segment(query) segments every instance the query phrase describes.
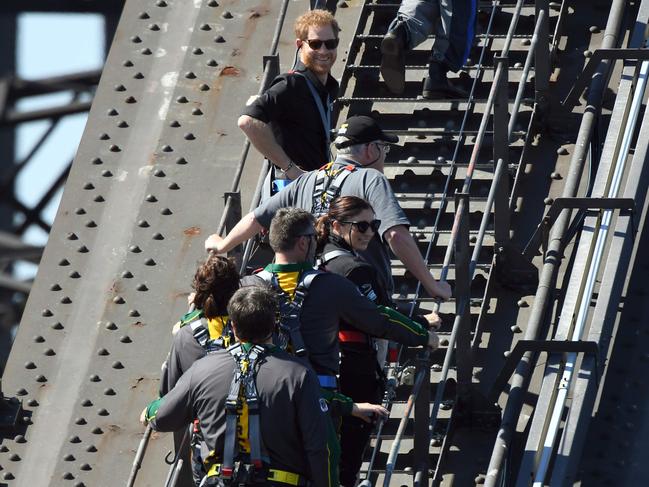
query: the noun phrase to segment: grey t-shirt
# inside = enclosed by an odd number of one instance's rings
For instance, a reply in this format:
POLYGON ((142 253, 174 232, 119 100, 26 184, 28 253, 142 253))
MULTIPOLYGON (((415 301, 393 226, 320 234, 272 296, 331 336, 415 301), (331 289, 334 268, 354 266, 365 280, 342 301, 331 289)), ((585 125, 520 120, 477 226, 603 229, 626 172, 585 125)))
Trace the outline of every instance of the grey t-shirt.
MULTIPOLYGON (((409 226, 410 223, 395 196, 386 177, 380 172, 374 169, 361 167, 354 161, 338 156, 334 162, 334 169, 350 164, 356 165, 357 169, 346 177, 340 191, 340 196, 356 196, 367 200, 375 211, 376 218, 381 220, 381 225, 378 232, 369 244, 367 251, 362 252, 362 256, 377 269, 379 282, 392 294, 393 288, 389 250, 383 238, 385 231, 394 226, 399 225, 409 226)), ((291 206, 312 211, 314 190, 318 171, 311 171, 301 176, 283 190, 261 204, 254 212, 255 219, 260 224, 268 229, 272 218, 278 209, 291 206)))

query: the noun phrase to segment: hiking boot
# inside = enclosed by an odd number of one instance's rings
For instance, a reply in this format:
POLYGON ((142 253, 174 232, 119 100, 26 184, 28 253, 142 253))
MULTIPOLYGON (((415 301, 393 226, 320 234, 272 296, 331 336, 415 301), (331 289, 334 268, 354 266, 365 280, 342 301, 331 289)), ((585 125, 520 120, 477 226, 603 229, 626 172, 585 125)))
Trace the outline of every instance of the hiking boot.
POLYGON ((458 85, 450 82, 447 76, 448 68, 443 64, 435 61, 431 61, 429 69, 429 76, 425 78, 422 93, 423 99, 433 99, 448 98, 455 99, 468 98, 468 92, 458 85))
POLYGON ((390 30, 384 37, 381 43, 381 61, 380 70, 386 85, 391 92, 395 94, 402 94, 405 88, 405 54, 407 42, 407 34, 405 22, 398 22, 394 29, 390 30))

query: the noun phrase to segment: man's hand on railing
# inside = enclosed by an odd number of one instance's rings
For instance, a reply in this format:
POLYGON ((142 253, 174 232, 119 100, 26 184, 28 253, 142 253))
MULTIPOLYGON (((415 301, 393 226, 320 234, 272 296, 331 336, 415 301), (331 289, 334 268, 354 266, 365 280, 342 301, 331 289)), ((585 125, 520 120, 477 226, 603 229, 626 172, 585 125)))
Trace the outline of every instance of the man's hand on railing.
POLYGON ((381 405, 368 403, 353 403, 352 416, 355 416, 368 423, 382 419, 387 419, 389 415, 389 411, 381 405))
POLYGON ((221 254, 225 252, 225 243, 223 238, 217 234, 212 234, 206 239, 205 244, 205 249, 209 252, 213 252, 217 254, 221 254))
POLYGON ((437 297, 445 301, 452 297, 452 291, 451 287, 449 283, 445 281, 440 280, 436 282, 435 291, 433 297, 437 297))
POLYGON ((435 331, 429 331, 428 343, 427 345, 431 350, 435 350, 440 347, 439 346, 439 337, 435 331))
POLYGON ((428 323, 428 327, 431 329, 436 330, 440 328, 442 324, 442 320, 436 312, 432 312, 423 316, 426 320, 428 323))

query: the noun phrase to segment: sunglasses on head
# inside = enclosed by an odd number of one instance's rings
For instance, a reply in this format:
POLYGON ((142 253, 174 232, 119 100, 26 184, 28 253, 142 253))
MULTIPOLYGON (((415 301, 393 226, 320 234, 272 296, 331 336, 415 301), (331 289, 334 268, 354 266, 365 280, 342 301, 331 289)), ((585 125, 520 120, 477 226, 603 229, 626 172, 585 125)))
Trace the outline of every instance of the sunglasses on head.
POLYGON ((374 233, 378 231, 381 224, 381 220, 375 219, 369 222, 367 221, 341 221, 341 223, 347 224, 351 224, 357 228, 359 232, 364 233, 368 232, 366 231, 371 228, 374 233))
POLYGON ((332 50, 336 49, 339 43, 338 37, 333 39, 322 40, 318 39, 308 39, 303 42, 307 43, 312 50, 318 50, 324 45, 328 50, 332 50))

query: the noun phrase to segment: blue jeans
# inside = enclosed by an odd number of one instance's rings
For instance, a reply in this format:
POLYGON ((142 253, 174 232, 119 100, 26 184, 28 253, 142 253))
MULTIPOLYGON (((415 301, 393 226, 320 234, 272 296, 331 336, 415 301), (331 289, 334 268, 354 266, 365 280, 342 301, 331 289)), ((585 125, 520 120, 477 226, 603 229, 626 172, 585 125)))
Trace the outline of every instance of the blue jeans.
POLYGON ((390 25, 390 30, 395 27, 398 21, 404 21, 408 32, 408 49, 413 49, 424 41, 430 35, 434 33, 436 36, 432 51, 432 60, 446 65, 451 71, 458 71, 464 65, 468 57, 475 33, 475 25, 477 9, 477 0, 403 0, 399 9, 397 16, 390 25))

